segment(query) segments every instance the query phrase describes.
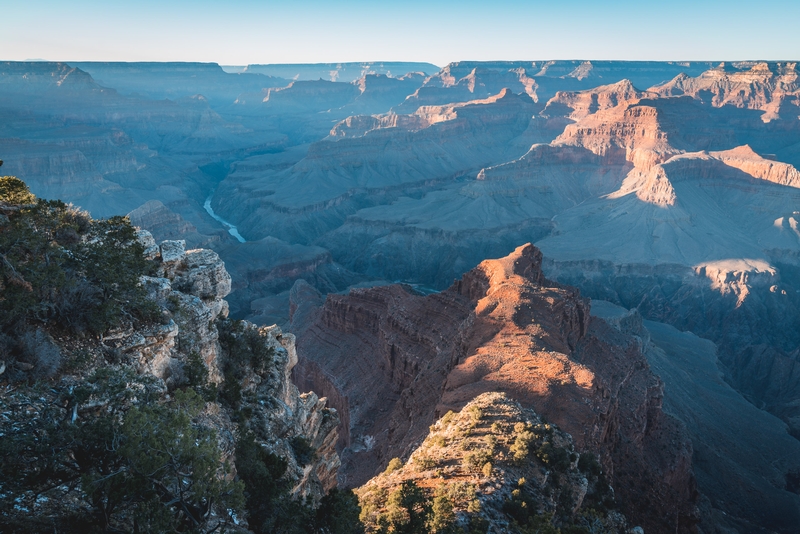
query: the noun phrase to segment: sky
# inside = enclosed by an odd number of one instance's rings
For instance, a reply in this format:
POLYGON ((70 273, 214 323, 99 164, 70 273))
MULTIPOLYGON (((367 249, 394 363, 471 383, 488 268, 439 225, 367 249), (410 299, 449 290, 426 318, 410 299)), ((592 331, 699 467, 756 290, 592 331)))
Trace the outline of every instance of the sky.
POLYGON ((300 0, 285 2, 242 0, 136 0, 0 0, 0 60, 45 59, 55 61, 201 61, 230 65, 364 61, 424 61, 440 66, 459 60, 615 59, 620 60, 800 60, 800 0, 659 1, 511 0, 456 1, 300 0))

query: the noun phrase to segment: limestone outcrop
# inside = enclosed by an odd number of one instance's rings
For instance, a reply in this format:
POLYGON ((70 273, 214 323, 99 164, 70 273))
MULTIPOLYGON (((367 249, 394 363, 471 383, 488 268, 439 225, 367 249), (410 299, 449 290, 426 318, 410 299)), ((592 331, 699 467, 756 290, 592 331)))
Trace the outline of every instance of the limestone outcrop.
MULTIPOLYGON (((256 446, 285 460, 286 472, 279 472, 291 485, 291 496, 317 501, 335 486, 340 459, 335 449, 339 419, 335 409, 328 408, 326 400, 311 392, 301 394, 289 378, 297 360, 295 337, 276 326, 264 327, 228 320, 228 306, 224 298, 230 291, 232 281, 217 253, 202 249, 186 250, 184 241, 165 241, 157 244, 150 233, 140 229, 136 235, 152 265, 153 275, 140 277, 147 301, 154 305, 153 318, 135 323, 128 321, 98 337, 71 335, 55 328, 56 336, 48 335, 43 327, 33 331, 30 343, 36 345, 34 363, 46 350, 54 359, 48 372, 46 389, 32 379, 40 364, 21 363, 10 378, 3 365, 0 378, 0 404, 5 412, 0 427, 4 436, 13 430, 16 439, 21 425, 30 424, 34 429, 65 423, 68 432, 77 420, 90 425, 99 412, 124 422, 133 408, 153 410, 189 393, 199 404, 197 413, 184 423, 214 438, 220 455, 198 483, 211 484, 215 475, 232 482, 237 476, 235 464, 237 445, 243 436, 252 434, 256 446), (229 390, 242 392, 234 405, 220 398, 229 390), (237 349, 244 340, 252 353, 262 355, 258 361, 237 349), (151 407, 142 408, 137 395, 146 397, 151 407), (21 387, 28 377, 38 390, 28 385, 21 387), (24 413, 19 412, 18 406, 32 406, 24 413)), ((30 488, 21 488, 18 503, 44 520, 62 521, 74 515, 92 489, 78 477, 65 484, 36 493, 30 488)), ((208 521, 212 532, 224 523, 247 527, 245 518, 213 517, 208 521)), ((132 519, 126 516, 115 520, 124 522, 132 519)), ((184 477, 202 476, 191 472, 184 477)), ((2 479, 4 489, 9 479, 2 479)))
MULTIPOLYGON (((224 298, 231 290, 231 278, 217 254, 211 250, 198 249, 186 251, 184 241, 165 241, 160 244, 158 257, 160 277, 145 277, 143 281, 152 299, 164 309, 166 324, 153 332, 135 333, 115 340, 126 354, 138 359, 140 372, 150 372, 169 386, 180 378, 176 375, 191 353, 199 354, 208 370, 210 381, 220 384, 223 380, 224 358, 233 356, 225 353, 220 345, 217 321, 228 316, 228 306, 224 298)), ((301 394, 289 379, 292 369, 297 363, 295 337, 277 327, 259 327, 245 322, 241 332, 247 331, 273 355, 272 365, 264 370, 249 367, 241 380, 243 391, 250 393, 253 427, 258 440, 266 448, 289 462, 289 477, 294 480, 294 493, 299 496, 309 496, 318 499, 336 485, 336 475, 340 462, 335 449, 339 421, 336 411, 328 408, 325 398, 320 399, 314 392, 301 394), (303 465, 298 462, 290 442, 296 435, 305 438, 316 452, 313 462, 303 465)), ((140 239, 148 245, 152 238, 144 231, 140 231, 140 239)), ((237 428, 230 423, 224 430, 232 433, 237 428)))

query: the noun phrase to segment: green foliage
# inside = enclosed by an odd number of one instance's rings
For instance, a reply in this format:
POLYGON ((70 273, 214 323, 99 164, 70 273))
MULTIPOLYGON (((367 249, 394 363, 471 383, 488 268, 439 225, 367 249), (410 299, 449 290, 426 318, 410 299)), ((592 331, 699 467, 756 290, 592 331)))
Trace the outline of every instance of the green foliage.
POLYGON ((599 477, 602 472, 602 469, 595 455, 590 452, 584 452, 580 457, 578 463, 578 469, 590 477, 599 477))
POLYGON ((23 205, 35 203, 35 197, 24 182, 13 176, 4 176, 0 178, 0 202, 15 205, 23 205))
POLYGON ((554 447, 551 442, 546 441, 537 449, 536 453, 537 457, 547 466, 559 472, 564 472, 569 469, 570 463, 570 456, 567 450, 562 447, 554 447))
POLYGON ((483 410, 479 406, 475 405, 471 405, 468 410, 468 413, 472 422, 476 423, 482 420, 483 416, 483 410))
POLYGON ((399 534, 424 534, 428 532, 426 526, 430 513, 430 506, 424 492, 412 481, 405 481, 399 488, 390 493, 387 502, 387 511, 386 516, 392 532, 399 534))
POLYGON ((237 440, 236 451, 236 470, 244 484, 244 491, 248 521, 251 530, 260 534, 277 533, 361 534, 365 530, 359 518, 361 512, 357 497, 349 490, 333 490, 323 497, 318 508, 314 509, 309 501, 291 499, 291 483, 284 477, 288 464, 285 460, 269 452, 256 442, 253 433, 246 433, 237 440))
POLYGON ((463 467, 468 470, 474 472, 481 472, 486 464, 490 462, 491 456, 488 451, 485 450, 469 452, 464 455, 462 462, 463 467))
MULTIPOLYGON (((265 338, 256 327, 248 326, 242 321, 224 319, 217 322, 220 344, 222 348, 222 370, 224 378, 222 389, 219 394, 220 400, 229 407, 237 411, 241 409, 242 397, 241 381, 250 370, 260 375, 268 374, 273 366, 274 350, 266 344, 265 338)), ((239 416, 247 416, 240 412, 239 416)))
POLYGON ((469 517, 467 528, 467 534, 485 534, 488 532, 490 524, 487 520, 481 517, 473 515, 469 517))
POLYGON ((516 530, 523 534, 559 534, 559 530, 552 525, 552 515, 548 514, 538 514, 536 510, 536 502, 534 498, 523 489, 517 489, 512 492, 512 498, 505 501, 501 510, 511 518, 516 530))
POLYGON ((474 485, 467 482, 459 481, 455 481, 446 485, 445 490, 448 497, 455 505, 463 507, 475 499, 476 493, 476 489, 474 485))
POLYGON ((203 408, 203 401, 193 391, 177 392, 171 402, 159 403, 159 392, 147 379, 137 376, 132 370, 101 367, 85 379, 79 387, 65 391, 44 402, 45 396, 56 391, 49 387, 38 393, 33 388, 26 397, 41 399, 37 409, 31 412, 22 404, 1 405, 3 412, 12 415, 16 425, 3 427, 4 437, 0 441, 2 493, 0 497, 0 523, 18 525, 20 530, 44 531, 16 505, 56 487, 69 486, 81 488, 83 501, 71 504, 62 514, 52 517, 48 530, 92 532, 97 530, 158 532, 199 529, 209 521, 211 511, 224 521, 228 511, 243 508, 241 484, 225 481, 227 466, 220 463, 221 454, 214 432, 192 422, 203 408), (99 407, 91 411, 77 412, 78 405, 99 407))
POLYGON ((309 514, 302 509, 302 503, 293 504, 289 498, 290 484, 284 477, 287 467, 287 461, 267 451, 256 442, 253 434, 248 433, 237 439, 236 452, 236 470, 245 486, 244 490, 248 520, 253 530, 258 533, 277 532, 292 525, 291 513, 300 512, 301 517, 309 514))
POLYGON ((128 218, 116 216, 106 220, 93 220, 85 213, 62 202, 34 199, 23 182, 6 176, 0 180, 0 210, 8 220, 0 229, 0 286, 3 290, 0 299, 0 328, 8 335, 27 322, 60 327, 75 333, 101 334, 123 322, 154 321, 158 311, 157 306, 147 299, 138 279, 150 269, 128 218))
POLYGON ((187 357, 182 369, 186 386, 195 391, 207 401, 212 402, 217 400, 218 393, 216 385, 209 383, 209 374, 208 369, 201 355, 193 350, 187 357))
POLYGON ((455 413, 451 410, 450 410, 440 419, 441 423, 443 427, 447 427, 452 421, 455 416, 455 413))
POLYGON ((602 471, 602 468, 595 455, 589 452, 584 452, 580 457, 578 461, 578 469, 585 474, 589 483, 589 487, 584 500, 584 506, 591 507, 603 512, 615 508, 614 496, 605 476, 602 471))
POLYGON ((301 466, 305 466, 312 462, 316 457, 316 451, 305 437, 299 435, 292 438, 291 437, 290 444, 297 462, 301 466))
POLYGON ((322 498, 320 504, 315 513, 315 524, 316 532, 323 534, 364 534, 364 527, 359 518, 361 511, 357 497, 351 489, 340 490, 335 488, 322 498))
POLYGON ((560 529, 552 525, 552 516, 548 514, 542 514, 540 515, 532 516, 525 525, 518 525, 520 534, 560 534, 560 529))
POLYGON ((414 458, 414 464, 422 470, 427 470, 432 469, 438 465, 436 459, 430 456, 419 454, 414 458))
POLYGON ((438 435, 434 435, 431 439, 431 443, 436 446, 441 447, 445 447, 447 443, 447 441, 446 437, 442 434, 436 434, 438 435))
POLYGON ((402 468, 404 463, 398 458, 392 458, 389 462, 384 472, 387 474, 389 474, 402 468))
POLYGON ((485 477, 490 477, 492 473, 493 469, 492 463, 491 462, 487 462, 483 465, 482 470, 482 472, 485 477))
POLYGON ((566 525, 560 528, 561 534, 590 534, 590 530, 585 527, 577 525, 566 525))
MULTIPOLYGON (((524 462, 528 457, 530 446, 534 439, 534 434, 526 429, 525 431, 525 426, 523 425, 517 434, 513 443, 510 448, 510 451, 515 462, 520 463, 524 462)), ((522 424, 518 422, 515 426, 515 431, 517 430, 517 426, 522 424)))
POLYGON ((453 504, 446 494, 439 494, 434 497, 427 523, 428 531, 435 534, 456 533, 455 522, 456 518, 454 513, 453 504))

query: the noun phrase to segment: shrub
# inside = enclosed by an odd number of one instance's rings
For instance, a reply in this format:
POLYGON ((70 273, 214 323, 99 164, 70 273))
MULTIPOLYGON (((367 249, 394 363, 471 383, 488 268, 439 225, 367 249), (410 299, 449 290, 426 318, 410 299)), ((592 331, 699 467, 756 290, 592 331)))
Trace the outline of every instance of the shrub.
POLYGON ((244 483, 245 501, 249 524, 255 532, 265 534, 277 530, 277 526, 285 523, 290 519, 286 517, 293 507, 289 499, 290 483, 283 477, 288 465, 285 460, 269 452, 257 443, 252 433, 247 433, 239 437, 236 444, 236 467, 238 475, 244 483))
POLYGON ((402 468, 404 463, 398 458, 392 458, 389 462, 384 473, 389 474, 402 468))
POLYGON ((298 465, 303 466, 310 464, 316 457, 316 451, 305 437, 297 435, 290 439, 290 444, 298 464, 298 465))
POLYGON ((487 462, 483 465, 482 470, 482 472, 485 477, 490 477, 492 473, 493 467, 491 462, 487 462))
POLYGON ((478 405, 473 405, 468 408, 468 413, 472 422, 476 423, 482 420, 483 416, 483 411, 478 405))
POLYGON ((356 495, 349 489, 342 490, 334 488, 322 498, 320 504, 315 513, 315 531, 326 534, 363 534, 364 526, 359 519, 361 511, 356 495))
POLYGON ((22 181, 7 177, 0 180, 0 199, 7 204, 4 209, 8 215, 8 223, 0 227, 0 251, 4 292, 0 302, 0 322, 5 332, 11 332, 22 322, 58 325, 76 333, 101 334, 126 322, 153 321, 159 308, 148 298, 139 283, 140 276, 149 272, 152 265, 143 257, 143 248, 136 238, 135 231, 126 217, 113 217, 103 220, 92 220, 86 213, 58 201, 34 199, 22 181))
POLYGON ((521 463, 528 457, 530 445, 534 439, 533 433, 523 429, 516 437, 514 442, 510 448, 514 462, 521 463))
POLYGON ((0 178, 0 202, 15 205, 23 205, 35 203, 35 197, 24 182, 13 176, 4 176, 0 178))
POLYGON ((212 402, 217 400, 218 393, 216 385, 209 383, 209 374, 208 369, 201 355, 193 350, 188 356, 182 367, 183 379, 187 386, 194 390, 206 400, 212 402))
POLYGON ((595 455, 590 452, 581 453, 578 463, 578 469, 592 478, 598 478, 602 472, 602 468, 595 455))
POLYGON ((23 501, 28 494, 37 495, 64 484, 79 488, 84 493, 71 507, 72 515, 51 517, 51 530, 89 532, 134 530, 134 520, 142 531, 203 530, 211 515, 224 520, 228 511, 242 508, 241 484, 226 480, 227 467, 220 462, 221 453, 214 432, 191 422, 203 407, 203 401, 191 392, 177 391, 172 402, 160 403, 151 383, 131 370, 99 368, 72 390, 59 393, 48 387, 35 395, 60 394, 27 417, 24 413, 14 413, 15 426, 5 428, 0 445, 0 478, 3 482, 0 509, 5 525, 20 525, 19 531, 45 531, 27 511, 14 509, 13 503, 23 501), (94 412, 84 410, 76 420, 67 416, 80 404, 94 404, 102 408, 94 412), (134 400, 136 405, 125 412, 134 400))
POLYGON ((537 457, 547 466, 557 471, 562 472, 566 471, 570 465, 570 459, 569 454, 565 448, 553 446, 551 442, 546 441, 537 450, 537 457))
POLYGON ((249 370, 263 376, 271 371, 274 355, 274 349, 266 343, 266 339, 259 329, 253 326, 248 326, 245 322, 226 319, 218 321, 219 341, 222 349, 221 368, 224 380, 219 395, 220 400, 226 405, 238 411, 237 415, 241 418, 249 417, 242 405, 242 391, 241 380, 245 377, 249 370))
POLYGON ((438 495, 434 497, 429 518, 427 522, 428 532, 438 534, 455 532, 455 521, 456 519, 452 503, 446 495, 438 495))
MULTIPOLYGON (((216 434, 212 431, 192 424, 192 419, 202 411, 204 402, 195 392, 176 391, 172 402, 165 405, 154 404, 131 408, 126 414, 119 432, 119 454, 128 467, 125 486, 128 497, 136 500, 136 496, 151 505, 150 514, 161 522, 169 515, 173 528, 196 528, 207 521, 212 507, 220 511, 242 508, 243 503, 242 484, 226 481, 227 466, 219 464, 221 452, 218 448, 216 434)), ((108 502, 116 498, 117 482, 107 478, 91 478, 85 486, 93 489, 93 500, 100 498, 108 502)))
POLYGON ((447 427, 452 421, 455 416, 454 412, 451 410, 446 413, 440 420, 443 427, 447 427))
POLYGON ((437 463, 435 459, 429 456, 417 455, 414 460, 414 462, 420 469, 427 470, 436 467, 437 463))
POLYGON ((458 506, 463 506, 467 504, 475 498, 476 492, 475 486, 467 482, 457 481, 447 484, 444 490, 451 501, 458 506))
POLYGON ((401 486, 389 494, 387 504, 386 519, 392 531, 413 534, 424 534, 428 532, 426 525, 430 514, 430 506, 424 492, 412 481, 405 481, 401 486))
POLYGON ((485 464, 491 460, 491 457, 489 453, 485 451, 476 451, 467 453, 462 460, 462 464, 465 469, 475 472, 480 472, 485 464))

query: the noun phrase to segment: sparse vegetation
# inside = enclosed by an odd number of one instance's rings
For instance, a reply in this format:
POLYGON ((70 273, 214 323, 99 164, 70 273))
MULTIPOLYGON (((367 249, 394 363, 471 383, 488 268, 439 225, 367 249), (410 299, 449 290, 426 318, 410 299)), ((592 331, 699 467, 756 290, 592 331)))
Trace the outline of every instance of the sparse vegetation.
POLYGON ((296 460, 299 465, 304 466, 312 462, 316 456, 316 451, 305 437, 301 436, 295 436, 289 441, 296 460))
MULTIPOLYGON (((139 277, 155 273, 129 221, 121 216, 99 221, 62 202, 36 199, 21 180, 4 176, 0 180, 0 349, 3 361, 2 377, 8 386, 0 391, 0 531, 10 532, 234 532, 237 520, 246 517, 251 528, 259 532, 349 534, 363 533, 357 497, 349 490, 329 492, 315 508, 309 501, 292 499, 286 460, 267 452, 248 429, 248 410, 259 401, 249 392, 243 395, 240 378, 252 371, 268 379, 274 374, 273 352, 262 330, 229 320, 221 324, 222 359, 228 380, 222 394, 229 413, 216 403, 216 386, 209 382, 209 369, 198 351, 179 358, 166 358, 164 380, 149 373, 138 357, 153 359, 150 353, 125 350, 125 344, 169 320, 170 313, 148 299, 139 277), (233 477, 232 450, 235 437, 237 477, 233 477), (227 418, 231 411, 243 425, 231 425, 227 418)), ((296 436, 289 442, 295 459, 303 466, 313 461, 316 451, 304 436, 296 436)), ((181 313, 181 297, 166 302, 174 313, 181 313)))
MULTIPOLYGON (((143 250, 128 219, 123 216, 94 221, 85 213, 62 202, 36 199, 21 180, 7 176, 0 179, 0 327, 11 362, 19 361, 22 365, 15 368, 30 368, 35 378, 44 378, 52 374, 60 367, 62 358, 54 349, 46 349, 49 333, 58 331, 70 335, 101 335, 113 328, 156 320, 159 313, 158 307, 147 299, 138 277, 151 271, 152 266, 143 258, 143 250)), ((21 373, 12 373, 12 378, 24 378, 21 373)))
POLYGON ((162 402, 148 379, 128 371, 101 367, 88 376, 84 384, 70 392, 66 390, 49 402, 40 402, 33 411, 2 401, 4 413, 12 414, 17 425, 6 428, 0 447, 4 460, 0 469, 3 490, 0 499, 0 517, 9 531, 40 531, 55 528, 66 531, 131 530, 135 524, 145 531, 194 529, 207 523, 210 510, 215 510, 218 518, 226 518, 228 510, 242 508, 241 484, 225 479, 228 466, 220 462, 221 455, 214 431, 193 422, 205 403, 192 391, 177 391, 170 402, 162 402), (34 517, 25 511, 43 490, 72 486, 79 482, 83 492, 82 506, 65 509, 61 515, 51 518, 34 517), (79 404, 104 408, 93 413, 86 413, 73 422, 65 415, 79 404))
MULTIPOLYGON (((606 516, 606 509, 591 511, 583 507, 575 511, 575 496, 581 491, 584 475, 591 482, 586 500, 602 493, 608 486, 594 475, 600 468, 595 457, 587 453, 578 457, 568 436, 499 394, 485 394, 459 412, 446 414, 448 425, 442 420, 431 426, 431 433, 412 455, 412 460, 404 466, 400 461, 358 490, 366 531, 373 533, 419 532, 411 527, 411 515, 399 502, 401 492, 423 497, 429 505, 425 532, 485 533, 490 527, 514 534, 541 533, 559 534, 580 532, 589 525, 602 524, 602 529, 590 532, 621 533, 606 516), (505 427, 512 432, 492 433, 505 427), (435 473, 426 470, 435 463, 435 473), (594 522, 594 513, 603 523, 594 522), (499 524, 498 517, 506 517, 499 524)), ((423 513, 426 508, 422 504, 417 513, 423 513)))
POLYGON ((452 411, 448 411, 440 420, 441 426, 445 427, 449 426, 453 419, 455 415, 456 414, 452 411))
POLYGON ((492 474, 493 467, 491 462, 487 462, 483 465, 482 470, 482 472, 485 477, 489 478, 492 474))

